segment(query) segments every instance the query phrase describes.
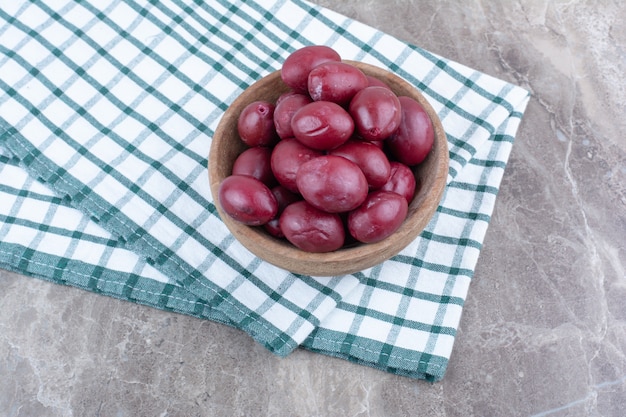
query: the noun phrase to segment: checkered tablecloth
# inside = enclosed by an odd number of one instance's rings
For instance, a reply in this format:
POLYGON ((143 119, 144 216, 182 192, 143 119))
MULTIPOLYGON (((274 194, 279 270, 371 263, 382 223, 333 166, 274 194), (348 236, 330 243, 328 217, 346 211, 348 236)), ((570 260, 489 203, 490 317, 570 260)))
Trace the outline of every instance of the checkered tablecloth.
POLYGON ((151 1, 111 0, 92 2, 2 1, 0 8, 0 267, 16 272, 163 309, 209 319, 237 327, 278 355, 287 355, 297 346, 411 377, 438 381, 445 373, 467 293, 513 142, 529 97, 527 91, 431 53, 331 11, 299 0, 259 0, 255 1, 187 0, 151 1), (439 114, 448 138, 450 167, 446 193, 432 221, 418 239, 391 260, 353 275, 330 277, 297 276, 257 259, 232 237, 217 215, 210 192, 206 165, 212 135, 225 109, 245 87, 280 67, 287 54, 309 43, 330 45, 345 59, 363 61, 395 72, 419 88, 439 114))

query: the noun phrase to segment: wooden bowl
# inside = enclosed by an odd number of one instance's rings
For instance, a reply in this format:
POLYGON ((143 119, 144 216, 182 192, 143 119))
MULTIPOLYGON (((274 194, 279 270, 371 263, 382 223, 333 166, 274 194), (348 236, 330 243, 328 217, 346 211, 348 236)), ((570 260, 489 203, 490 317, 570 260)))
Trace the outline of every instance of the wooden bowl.
POLYGON ((417 185, 415 196, 409 206, 408 215, 401 227, 392 235, 377 243, 355 245, 326 253, 311 253, 300 250, 288 242, 271 237, 262 227, 250 227, 236 221, 225 214, 218 201, 218 188, 223 179, 231 174, 233 164, 236 158, 246 147, 239 137, 237 131, 237 120, 244 107, 253 101, 262 100, 274 101, 289 88, 280 79, 280 71, 275 72, 259 80, 244 91, 225 112, 216 130, 211 144, 208 167, 211 190, 215 205, 222 220, 237 240, 255 255, 270 263, 294 273, 317 276, 333 276, 353 273, 376 265, 397 254, 419 235, 432 217, 438 206, 445 188, 448 171, 449 157, 446 136, 440 121, 434 110, 418 90, 401 78, 385 70, 371 65, 353 61, 345 61, 360 68, 364 73, 378 78, 388 84, 397 95, 410 96, 419 102, 431 118, 434 128, 435 138, 433 148, 425 160, 414 169, 417 185))

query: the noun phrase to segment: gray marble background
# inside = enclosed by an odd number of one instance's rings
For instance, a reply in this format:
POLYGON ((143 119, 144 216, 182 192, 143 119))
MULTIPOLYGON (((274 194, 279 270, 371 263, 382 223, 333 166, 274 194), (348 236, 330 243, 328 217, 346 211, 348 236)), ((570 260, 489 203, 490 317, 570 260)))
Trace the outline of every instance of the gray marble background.
POLYGON ((317 0, 313 1, 441 55, 529 89, 534 94, 521 125, 468 298, 448 372, 443 381, 432 385, 304 351, 279 359, 238 331, 224 326, 47 283, 0 270, 0 416, 352 416, 626 416, 626 64, 626 3, 615 1, 503 1, 317 0))

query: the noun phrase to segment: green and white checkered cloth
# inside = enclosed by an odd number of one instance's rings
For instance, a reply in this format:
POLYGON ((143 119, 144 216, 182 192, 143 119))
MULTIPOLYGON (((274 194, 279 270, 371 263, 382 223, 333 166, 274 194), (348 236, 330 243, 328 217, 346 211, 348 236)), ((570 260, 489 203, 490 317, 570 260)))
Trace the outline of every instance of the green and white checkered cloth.
POLYGON ((298 346, 410 377, 439 381, 446 370, 465 300, 512 144, 529 96, 525 90, 450 61, 336 13, 300 0, 185 0, 147 1, 111 0, 92 2, 31 0, 0 2, 0 268, 159 308, 213 320, 240 328, 277 355, 286 355, 298 346), (451 159, 447 189, 438 211, 422 235, 392 260, 352 275, 337 277, 297 276, 257 259, 235 240, 217 216, 210 193, 206 163, 212 135, 226 107, 249 85, 278 68, 289 53, 307 44, 328 44, 344 58, 367 62, 393 71, 421 89, 439 115, 447 134, 451 159))

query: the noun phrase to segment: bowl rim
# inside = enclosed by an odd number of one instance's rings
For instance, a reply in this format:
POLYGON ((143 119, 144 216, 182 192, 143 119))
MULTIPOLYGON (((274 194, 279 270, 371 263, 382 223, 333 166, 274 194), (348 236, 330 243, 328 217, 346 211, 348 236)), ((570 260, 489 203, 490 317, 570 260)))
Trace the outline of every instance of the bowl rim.
POLYGON ((239 151, 233 148, 246 149, 243 143, 227 148, 223 141, 214 139, 224 137, 226 131, 236 125, 236 121, 241 110, 251 102, 263 99, 271 100, 289 89, 280 78, 280 70, 275 71, 256 81, 241 93, 226 110, 219 122, 211 141, 208 162, 209 181, 214 205, 221 220, 237 240, 253 254, 261 259, 295 274, 318 276, 336 276, 350 274, 372 267, 394 256, 416 239, 430 221, 438 207, 445 189, 448 175, 449 157, 447 138, 440 119, 431 105, 417 88, 401 77, 380 67, 358 61, 342 60, 361 69, 364 73, 378 78, 387 83, 396 94, 412 97, 420 103, 432 121, 435 139, 433 146, 425 161, 414 168, 416 172, 427 167, 435 171, 427 183, 419 184, 420 188, 409 205, 409 212, 401 227, 389 237, 378 242, 345 247, 332 252, 316 253, 302 251, 285 240, 274 238, 260 227, 247 226, 233 219, 224 212, 217 197, 220 184, 239 151), (431 190, 427 193, 423 192, 426 188, 431 190))

